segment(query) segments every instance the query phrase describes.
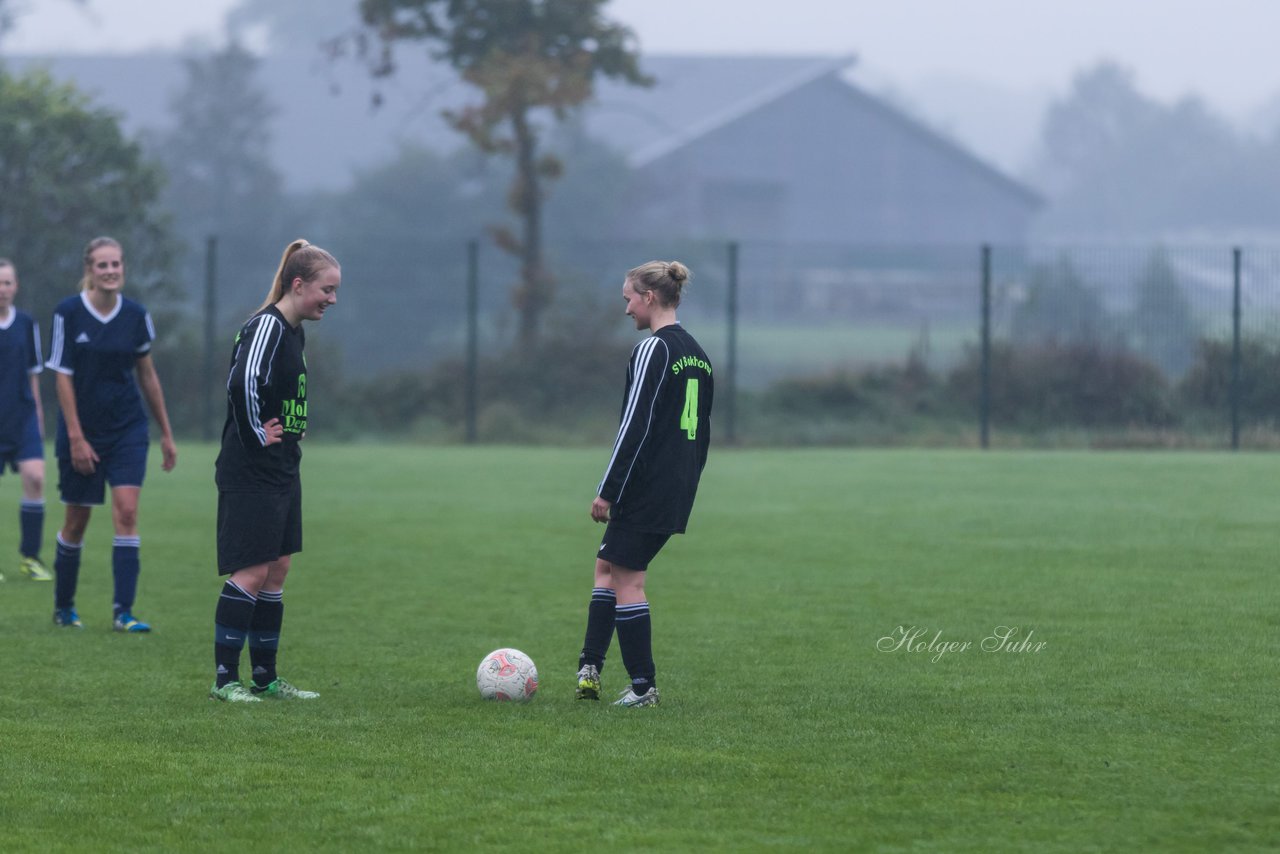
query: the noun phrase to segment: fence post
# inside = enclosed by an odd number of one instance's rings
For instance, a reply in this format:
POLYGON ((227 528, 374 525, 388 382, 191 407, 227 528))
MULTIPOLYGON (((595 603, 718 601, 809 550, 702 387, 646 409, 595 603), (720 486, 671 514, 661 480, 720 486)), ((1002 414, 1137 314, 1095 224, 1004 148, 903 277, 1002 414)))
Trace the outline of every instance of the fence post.
POLYGON ((216 314, 216 268, 217 236, 211 235, 207 237, 205 265, 203 382, 204 392, 202 419, 202 437, 205 442, 214 441, 215 397, 215 389, 222 387, 216 375, 215 358, 216 314))
POLYGON ((465 416, 465 435, 467 444, 477 442, 478 374, 478 260, 479 242, 473 239, 467 243, 467 286, 466 309, 467 314, 465 416))
POLYGON ((730 443, 736 442, 736 387, 737 365, 737 323, 738 301, 738 255, 739 245, 735 240, 728 243, 727 312, 727 393, 726 440, 730 443))
POLYGON ((981 248, 981 307, 980 372, 980 445, 983 450, 989 448, 991 346, 990 333, 991 293, 991 246, 985 243, 981 248))
POLYGON ((1238 246, 1232 250, 1233 258, 1233 316, 1232 323, 1233 337, 1230 394, 1231 424, 1231 447, 1233 451, 1239 449, 1240 435, 1241 371, 1242 365, 1241 318, 1241 281, 1242 251, 1238 246))

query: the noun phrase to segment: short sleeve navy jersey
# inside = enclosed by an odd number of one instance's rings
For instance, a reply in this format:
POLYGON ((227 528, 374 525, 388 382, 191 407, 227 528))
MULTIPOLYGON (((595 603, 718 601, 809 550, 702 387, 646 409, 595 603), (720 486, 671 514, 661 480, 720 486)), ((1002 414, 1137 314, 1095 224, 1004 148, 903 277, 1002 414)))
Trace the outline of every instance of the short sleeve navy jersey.
POLYGON ((704 350, 680 324, 673 324, 661 328, 634 348, 629 363, 619 430, 605 475, 598 489, 599 496, 611 502, 611 519, 625 528, 662 533, 684 533, 689 518, 710 444, 710 419, 713 397, 712 368, 704 350))
POLYGON ((27 423, 35 411, 35 402, 32 392, 30 376, 42 370, 39 330, 32 316, 11 306, 8 318, 0 322, 0 444, 15 443, 21 438, 27 423))
POLYGON ((226 491, 284 491, 298 478, 301 455, 300 440, 307 427, 306 367, 304 354, 305 336, 300 323, 296 328, 290 325, 273 304, 259 312, 242 327, 235 340, 227 384, 227 413, 216 471, 218 489, 226 491), (283 429, 282 442, 266 445, 267 434, 263 424, 277 418, 283 429))
MULTIPOLYGON (((85 438, 91 443, 113 441, 131 430, 146 428, 147 418, 135 374, 136 360, 150 351, 155 334, 151 317, 140 303, 121 297, 108 315, 99 315, 83 292, 59 303, 54 311, 48 368, 73 377, 77 412, 85 438)), ((58 427, 59 454, 69 447, 64 417, 60 412, 58 427)))

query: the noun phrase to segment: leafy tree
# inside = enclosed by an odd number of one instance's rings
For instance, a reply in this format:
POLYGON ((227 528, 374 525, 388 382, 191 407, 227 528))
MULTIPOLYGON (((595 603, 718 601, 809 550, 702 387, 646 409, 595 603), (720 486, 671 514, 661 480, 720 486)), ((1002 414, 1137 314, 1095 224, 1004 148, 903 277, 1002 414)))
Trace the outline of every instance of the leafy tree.
POLYGON ((189 281, 201 281, 206 237, 213 235, 219 238, 219 279, 232 287, 224 306, 234 313, 253 308, 270 277, 264 270, 274 259, 287 237, 277 234, 283 183, 270 159, 271 123, 276 110, 256 83, 259 60, 235 42, 210 55, 184 59, 186 83, 170 100, 173 128, 153 139, 151 145, 168 170, 169 178, 163 199, 188 250, 185 269, 189 281))
POLYGON ((1280 211, 1280 170, 1272 141, 1242 135, 1198 99, 1187 98, 1170 105, 1148 98, 1139 91, 1130 72, 1112 63, 1103 63, 1078 75, 1069 94, 1048 109, 1042 135, 1042 154, 1033 178, 1053 199, 1040 225, 1046 233, 1061 237, 1146 237, 1215 229, 1228 232, 1252 228, 1272 228, 1280 211))
POLYGON ((520 221, 519 235, 504 227, 492 229, 497 244, 520 259, 520 278, 511 298, 519 315, 519 337, 524 346, 536 342, 541 316, 553 298, 554 282, 544 263, 544 207, 548 183, 562 175, 563 162, 543 150, 546 117, 560 123, 592 96, 595 78, 602 76, 644 86, 651 82, 640 72, 631 30, 603 18, 604 0, 361 0, 359 7, 364 22, 375 30, 380 49, 374 73, 394 74, 394 46, 403 41, 423 42, 434 47, 434 55, 449 62, 482 96, 480 101, 444 115, 480 152, 510 156, 516 167, 507 202, 520 221))
POLYGON ((1096 343, 1102 341, 1106 325, 1106 311, 1097 292, 1085 284, 1069 257, 1064 254, 1053 264, 1038 266, 1032 271, 1025 300, 1015 307, 1012 319, 1012 338, 1020 344, 1081 343, 1096 343))
POLYGON ((162 169, 145 158, 140 145, 123 137, 116 115, 93 107, 88 97, 71 86, 55 83, 46 71, 36 71, 19 76, 0 70, 0 251, 15 261, 23 287, 19 300, 44 323, 58 300, 75 291, 83 269, 83 247, 91 238, 107 233, 123 242, 129 269, 129 291, 150 303, 177 294, 171 276, 174 246, 167 222, 158 206, 162 183, 162 169))
POLYGON ((1136 296, 1131 327, 1139 330, 1136 343, 1139 352, 1170 375, 1177 377, 1185 373, 1192 363, 1200 330, 1187 297, 1166 252, 1161 249, 1152 253, 1136 286, 1136 296))

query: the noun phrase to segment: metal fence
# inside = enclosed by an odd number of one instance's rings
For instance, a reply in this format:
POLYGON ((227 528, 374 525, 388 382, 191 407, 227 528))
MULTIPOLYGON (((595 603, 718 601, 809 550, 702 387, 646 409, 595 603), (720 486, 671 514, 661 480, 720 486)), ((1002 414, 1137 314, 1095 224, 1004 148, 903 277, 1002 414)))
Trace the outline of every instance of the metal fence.
MULTIPOLYGON (((606 363, 638 337, 622 315, 621 285, 626 269, 653 258, 680 259, 695 276, 679 316, 707 350, 717 371, 717 419, 721 437, 746 443, 815 442, 936 443, 970 445, 1046 443, 1270 446, 1280 424, 1280 380, 1269 376, 1280 364, 1280 249, 1171 246, 875 246, 687 241, 662 243, 561 241, 548 246, 546 263, 555 276, 555 294, 542 319, 543 339, 582 342, 581 359, 596 359, 617 394, 602 393, 597 416, 606 421, 620 399, 623 364, 606 363)), ((371 408, 381 386, 403 395, 416 374, 433 388, 422 402, 444 438, 503 440, 483 423, 532 374, 504 371, 503 366, 544 357, 516 347, 517 320, 509 295, 518 275, 515 260, 484 242, 422 243, 400 257, 330 241, 345 272, 339 304, 323 324, 307 327, 314 364, 351 392, 342 405, 371 408)), ((212 255, 202 305, 204 384, 217 390, 229 335, 261 296, 259 286, 241 294, 219 279, 212 255)), ((503 411, 527 426, 558 417, 554 387, 533 407, 525 397, 503 411)), ((221 403, 215 398, 203 420, 219 421, 221 403)), ((423 413, 398 411, 400 426, 423 413)), ((397 423, 376 428, 396 433, 397 423)))

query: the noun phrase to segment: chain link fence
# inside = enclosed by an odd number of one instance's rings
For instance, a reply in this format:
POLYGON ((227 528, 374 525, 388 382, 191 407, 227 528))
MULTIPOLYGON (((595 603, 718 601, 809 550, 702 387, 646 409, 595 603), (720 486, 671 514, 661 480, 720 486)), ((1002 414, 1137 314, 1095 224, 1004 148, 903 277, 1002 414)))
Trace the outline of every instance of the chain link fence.
MULTIPOLYGON (((682 260, 694 274, 679 316, 707 351, 717 371, 716 429, 721 437, 745 444, 845 443, 959 445, 1270 447, 1280 435, 1280 249, 1177 246, 877 246, 711 242, 556 242, 546 249, 555 289, 541 314, 537 345, 520 345, 511 293, 519 277, 516 260, 485 242, 423 242, 398 253, 334 240, 328 243, 343 262, 344 282, 335 311, 307 330, 313 385, 342 437, 400 435, 434 441, 595 441, 616 422, 629 348, 641 337, 623 315, 622 282, 627 269, 654 258, 682 260)), ((235 328, 260 300, 267 282, 222 282, 214 271, 201 301, 207 353, 175 352, 176 370, 216 399, 192 410, 220 414, 221 372, 235 328), (211 375, 195 379, 194 364, 214 365, 211 375)))

